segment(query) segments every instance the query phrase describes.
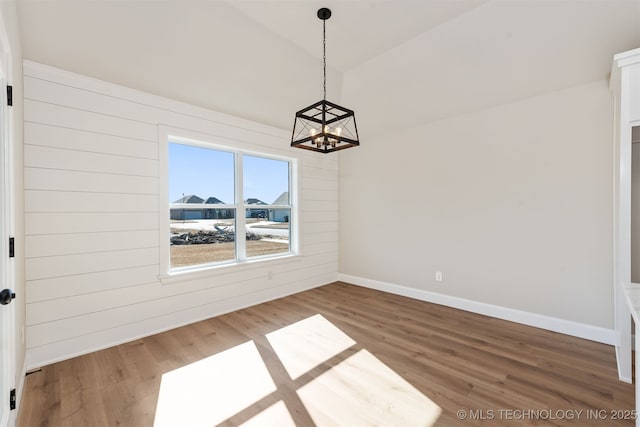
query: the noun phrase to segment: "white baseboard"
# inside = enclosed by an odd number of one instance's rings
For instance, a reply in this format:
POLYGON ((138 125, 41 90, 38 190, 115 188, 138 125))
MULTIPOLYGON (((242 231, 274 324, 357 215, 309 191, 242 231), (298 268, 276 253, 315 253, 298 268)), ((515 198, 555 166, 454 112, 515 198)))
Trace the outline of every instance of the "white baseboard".
POLYGON ((348 283, 420 300, 497 318, 543 329, 610 345, 616 345, 616 336, 614 330, 538 314, 496 305, 489 304, 457 297, 424 290, 343 274, 338 274, 338 280, 348 283))

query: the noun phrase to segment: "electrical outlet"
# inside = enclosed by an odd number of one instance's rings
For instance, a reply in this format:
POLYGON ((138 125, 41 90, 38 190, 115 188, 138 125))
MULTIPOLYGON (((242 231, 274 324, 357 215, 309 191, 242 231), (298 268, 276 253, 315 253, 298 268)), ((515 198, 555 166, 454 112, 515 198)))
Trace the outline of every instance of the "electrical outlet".
POLYGON ((273 273, 270 269, 268 272, 268 280, 272 280, 273 278, 273 273))
POLYGON ((436 271, 435 274, 435 280, 438 282, 442 282, 443 280, 443 273, 440 271, 436 271))

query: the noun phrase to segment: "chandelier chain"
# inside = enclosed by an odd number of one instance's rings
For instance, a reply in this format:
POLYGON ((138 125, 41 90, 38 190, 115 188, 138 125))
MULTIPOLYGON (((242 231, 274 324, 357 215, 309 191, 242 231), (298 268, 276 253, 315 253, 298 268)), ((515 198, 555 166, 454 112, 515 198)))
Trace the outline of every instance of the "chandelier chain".
POLYGON ((322 38, 323 94, 324 99, 296 112, 293 127, 291 143, 291 147, 295 147, 322 153, 328 153, 360 145, 354 111, 340 106, 331 102, 327 101, 327 83, 326 22, 331 16, 331 10, 325 7, 317 10, 317 17, 323 21, 322 38))
POLYGON ((326 100, 326 20, 323 20, 323 93, 324 95, 323 100, 326 100))

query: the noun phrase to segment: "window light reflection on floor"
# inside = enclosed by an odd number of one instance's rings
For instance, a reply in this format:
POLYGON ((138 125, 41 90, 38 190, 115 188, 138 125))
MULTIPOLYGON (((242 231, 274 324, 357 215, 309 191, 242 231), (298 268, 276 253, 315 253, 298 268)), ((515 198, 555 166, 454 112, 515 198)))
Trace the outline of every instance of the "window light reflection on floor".
POLYGON ((158 399, 154 423, 154 427, 197 426, 210 426, 218 424, 258 401, 277 389, 253 341, 245 343, 199 361, 163 374, 158 399))
POLYGON ((324 317, 317 314, 267 334, 266 338, 291 380, 286 390, 295 389, 299 398, 289 403, 285 394, 279 395, 270 373, 275 366, 266 365, 253 340, 181 368, 165 373, 162 377, 154 423, 154 427, 191 427, 216 425, 232 419, 246 410, 253 414, 242 426, 274 426, 283 427, 296 426, 288 407, 302 409, 300 402, 316 426, 360 426, 387 425, 428 427, 434 425, 442 409, 367 350, 354 348, 357 343, 324 317), (262 410, 254 406, 257 402, 264 406, 266 397, 274 404, 262 410), (300 377, 315 369, 312 376, 300 377))
POLYGON ((361 350, 300 388, 298 394, 308 412, 317 426, 433 426, 441 413, 441 408, 369 352, 365 350, 361 350))
POLYGON ((356 342, 321 315, 317 314, 268 334, 266 336, 273 349, 287 371, 292 381, 347 349, 356 344, 356 342))
POLYGON ((245 422, 241 424, 241 427, 264 427, 268 426, 287 427, 297 427, 286 407, 283 401, 278 401, 277 403, 264 410, 257 415, 245 422))

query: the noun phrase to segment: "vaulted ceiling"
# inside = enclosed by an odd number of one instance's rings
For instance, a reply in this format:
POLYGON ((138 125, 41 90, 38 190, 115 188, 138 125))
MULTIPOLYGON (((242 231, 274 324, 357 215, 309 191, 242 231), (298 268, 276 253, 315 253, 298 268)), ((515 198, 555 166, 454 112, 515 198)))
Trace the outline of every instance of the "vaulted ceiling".
POLYGON ((24 58, 127 86, 287 129, 293 122, 293 113, 322 97, 322 25, 315 15, 318 7, 331 7, 334 16, 327 22, 328 98, 355 110, 363 135, 411 126, 606 78, 613 54, 640 46, 640 0, 358 0, 218 0, 18 0, 18 7, 24 58))

